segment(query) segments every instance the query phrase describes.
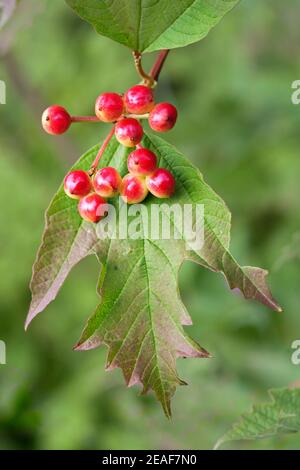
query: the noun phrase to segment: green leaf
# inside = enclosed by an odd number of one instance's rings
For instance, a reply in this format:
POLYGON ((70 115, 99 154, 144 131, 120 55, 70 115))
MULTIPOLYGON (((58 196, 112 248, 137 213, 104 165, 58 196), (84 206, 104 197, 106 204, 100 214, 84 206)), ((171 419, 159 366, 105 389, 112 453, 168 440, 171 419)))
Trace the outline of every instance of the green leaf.
POLYGON ((232 426, 232 428, 216 443, 215 448, 216 449, 226 442, 240 440, 253 440, 273 437, 274 436, 278 437, 283 434, 294 433, 300 431, 300 388, 290 389, 284 388, 282 389, 276 389, 269 392, 271 400, 270 402, 257 405, 253 407, 252 411, 242 416, 240 421, 232 426))
MULTIPOLYGON (((76 203, 65 196, 61 187, 47 212, 44 238, 35 264, 31 286, 33 297, 26 325, 53 300, 71 268, 84 257, 95 253, 101 265, 101 271, 98 289, 100 297, 100 303, 89 320, 75 349, 80 350, 91 349, 103 344, 108 346, 107 370, 120 366, 128 386, 138 383, 143 384, 143 391, 154 390, 164 409, 166 415, 170 416, 170 400, 177 384, 185 383, 177 376, 175 362, 177 357, 209 357, 208 353, 188 336, 182 325, 191 325, 191 320, 180 298, 177 277, 181 264, 188 258, 209 269, 223 273, 232 289, 239 289, 246 298, 253 298, 277 311, 281 310, 271 295, 265 281, 266 271, 259 268, 241 267, 229 253, 230 227, 230 214, 225 204, 204 181, 199 171, 181 154, 172 146, 160 138, 146 135, 142 143, 157 154, 160 166, 167 168, 174 174, 176 181, 176 193, 168 202, 148 196, 144 205, 147 209, 158 204, 177 234, 180 230, 173 211, 168 212, 169 204, 178 204, 180 208, 189 203, 193 209, 199 204, 204 205, 204 245, 200 248, 192 248, 183 237, 169 240, 155 239, 147 232, 147 219, 140 220, 140 229, 145 235, 143 239, 102 239, 97 237, 98 227, 82 221, 77 213, 76 203)), ((122 174, 126 174, 126 158, 128 152, 113 139, 101 159, 101 166, 114 165, 122 174)), ((97 146, 82 157, 76 166, 85 169, 89 167, 97 151, 97 146)), ((193 210, 191 214, 194 226, 196 214, 193 210)), ((118 199, 113 202, 118 209, 118 199)))
POLYGON ((168 0, 114 0, 66 0, 68 5, 82 18, 92 24, 97 32, 131 48, 140 52, 148 52, 166 48, 170 49, 187 45, 204 38, 213 27, 220 21, 222 17, 236 5, 239 0, 182 0, 173 2, 168 0))

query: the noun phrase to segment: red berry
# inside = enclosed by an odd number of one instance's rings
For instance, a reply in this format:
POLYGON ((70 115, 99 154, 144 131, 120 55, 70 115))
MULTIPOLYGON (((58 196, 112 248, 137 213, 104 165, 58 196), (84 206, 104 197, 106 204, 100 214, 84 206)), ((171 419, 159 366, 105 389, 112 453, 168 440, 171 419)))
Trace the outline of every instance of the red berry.
POLYGON ((53 105, 48 108, 43 112, 42 119, 42 125, 45 131, 50 134, 61 134, 67 131, 71 123, 71 117, 65 108, 57 105, 53 105))
POLYGON ((149 124, 152 129, 158 132, 165 132, 173 128, 176 122, 177 118, 177 111, 176 107, 169 103, 159 103, 154 107, 149 116, 149 124))
POLYGON ((95 111, 96 115, 101 121, 106 122, 113 122, 117 120, 122 114, 124 109, 124 105, 122 96, 116 93, 102 93, 97 99, 95 105, 95 111))
POLYGON ((154 100, 153 93, 152 89, 146 86, 142 85, 136 85, 128 90, 125 94, 124 99, 125 106, 128 113, 136 114, 141 115, 139 114, 144 114, 149 112, 153 109, 154 105, 154 100))
POLYGON ((172 174, 167 170, 163 168, 158 168, 152 175, 146 178, 146 185, 149 191, 155 196, 159 198, 167 198, 171 196, 174 192, 175 188, 175 180, 172 174))
POLYGON ((138 203, 144 200, 148 193, 148 191, 144 179, 140 177, 135 175, 128 174, 122 179, 121 195, 124 201, 130 204, 138 203))
POLYGON ((112 167, 106 167, 97 171, 94 177, 93 183, 96 193, 103 197, 109 198, 116 196, 119 192, 121 187, 122 179, 120 175, 116 169, 112 167))
POLYGON ((64 190, 66 194, 70 197, 75 199, 79 199, 84 196, 85 196, 91 191, 92 187, 90 178, 87 172, 80 170, 74 170, 67 174, 64 180, 64 190))
POLYGON ((132 118, 126 118, 121 120, 116 124, 115 129, 115 135, 118 141, 122 144, 127 147, 133 147, 137 145, 142 139, 143 135, 143 129, 140 123, 136 119, 132 118))
POLYGON ((148 149, 144 148, 138 148, 129 154, 127 164, 129 172, 138 176, 147 176, 152 174, 155 170, 157 166, 157 160, 156 156, 153 152, 148 149))
POLYGON ((95 223, 99 222, 106 214, 107 208, 106 200, 99 195, 95 193, 91 193, 79 200, 78 209, 79 213, 84 220, 95 223))

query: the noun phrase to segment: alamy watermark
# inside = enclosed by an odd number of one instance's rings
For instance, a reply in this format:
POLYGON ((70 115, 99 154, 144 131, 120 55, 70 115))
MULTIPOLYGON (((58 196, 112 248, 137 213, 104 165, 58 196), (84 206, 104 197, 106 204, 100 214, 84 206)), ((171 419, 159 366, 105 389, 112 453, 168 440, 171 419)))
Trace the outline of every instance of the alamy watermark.
POLYGON ((294 91, 292 92, 291 97, 292 104, 297 105, 299 105, 300 103, 300 80, 295 80, 294 82, 293 80, 291 87, 294 91))
POLYGON ((2 80, 0 80, 0 104, 5 105, 6 103, 6 85, 4 81, 2 80))
POLYGON ((180 204, 176 203, 172 204, 163 203, 146 205, 141 203, 128 205, 120 197, 116 205, 108 203, 99 207, 98 216, 106 216, 96 225, 96 232, 99 239, 126 239, 137 240, 141 239, 162 240, 184 240, 187 250, 199 251, 203 247, 204 241, 204 204, 180 204))
POLYGON ((5 365, 6 363, 6 343, 2 340, 0 340, 0 365, 5 365))
POLYGON ((291 348, 295 350, 292 354, 291 356, 291 360, 292 364, 297 365, 299 365, 300 363, 300 340, 294 340, 291 346, 291 348))

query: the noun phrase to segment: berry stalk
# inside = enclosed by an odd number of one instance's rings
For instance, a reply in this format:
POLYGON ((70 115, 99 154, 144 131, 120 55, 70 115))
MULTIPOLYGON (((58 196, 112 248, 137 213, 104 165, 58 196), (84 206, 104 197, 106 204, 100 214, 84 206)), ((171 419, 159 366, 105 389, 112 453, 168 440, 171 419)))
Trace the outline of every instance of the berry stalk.
MULTIPOLYGON (((72 123, 89 122, 95 122, 99 123, 104 121, 100 120, 97 116, 71 116, 71 121, 72 123)), ((119 121, 120 120, 124 118, 122 117, 128 117, 138 119, 148 119, 150 113, 140 114, 123 113, 119 118, 114 121, 115 122, 119 121)))
MULTIPOLYGON (((130 114, 126 113, 125 112, 124 117, 128 118, 132 118, 141 120, 142 119, 148 119, 149 117, 149 113, 141 114, 130 114)), ((119 118, 122 119, 122 118, 123 117, 119 118)))
POLYGON ((100 122, 100 121, 97 116, 71 116, 71 121, 72 123, 81 122, 100 122))
POLYGON ((138 73, 143 80, 145 85, 151 88, 152 87, 155 85, 155 81, 152 76, 148 75, 144 70, 141 63, 142 55, 141 53, 137 51, 134 51, 132 52, 136 69, 138 73))
POLYGON ((90 176, 93 176, 98 166, 100 160, 113 135, 114 135, 115 130, 115 126, 112 126, 112 127, 109 133, 102 144, 99 150, 93 163, 90 168, 89 173, 90 176))

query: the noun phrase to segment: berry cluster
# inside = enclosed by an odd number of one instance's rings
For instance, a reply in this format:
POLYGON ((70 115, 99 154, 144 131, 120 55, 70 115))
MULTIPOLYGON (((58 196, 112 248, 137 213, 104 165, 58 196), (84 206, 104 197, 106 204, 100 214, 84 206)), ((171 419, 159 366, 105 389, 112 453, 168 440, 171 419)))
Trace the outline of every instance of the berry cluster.
POLYGON ((155 153, 141 146, 129 154, 127 164, 129 173, 122 178, 117 170, 113 167, 105 167, 96 171, 96 173, 91 177, 88 172, 81 170, 74 170, 67 174, 64 181, 64 189, 66 194, 72 198, 79 199, 78 209, 82 218, 90 222, 98 222, 107 212, 106 200, 120 194, 124 201, 129 204, 140 203, 145 199, 149 192, 159 198, 168 198, 173 194, 175 187, 175 180, 172 174, 168 170, 161 168, 157 168, 157 159, 155 153))
MULTIPOLYGON (((141 141, 143 134, 143 129, 138 119, 147 117, 150 127, 157 132, 166 132, 173 128, 177 119, 177 110, 171 103, 163 103, 155 104, 152 89, 143 85, 136 85, 128 90, 124 96, 114 93, 103 93, 97 99, 95 105, 95 112, 97 119, 103 122, 116 122, 115 133, 117 140, 122 144, 129 147, 133 147, 141 141), (137 117, 129 117, 132 115, 137 117)), ((88 120, 93 120, 93 118, 74 118, 68 113, 66 109, 58 105, 54 105, 45 110, 42 117, 42 122, 44 130, 50 134, 62 134, 67 131, 72 122, 88 120)))
POLYGON ((152 89, 144 85, 136 85, 128 90, 124 96, 114 93, 103 93, 97 99, 95 105, 95 117, 72 117, 63 107, 55 105, 48 108, 43 112, 42 123, 45 131, 51 134, 62 134, 69 128, 72 122, 89 121, 100 121, 115 124, 107 140, 114 133, 118 142, 127 147, 137 147, 129 154, 127 164, 129 173, 122 178, 116 169, 112 167, 107 167, 97 170, 98 162, 105 148, 101 148, 89 172, 78 170, 72 171, 65 177, 64 184, 65 192, 69 197, 79 199, 78 209, 82 218, 91 222, 98 222, 107 212, 106 200, 119 194, 129 204, 138 203, 144 200, 149 192, 159 198, 167 198, 173 194, 175 187, 175 180, 173 176, 168 170, 157 167, 157 156, 151 151, 143 147, 140 143, 143 137, 143 130, 140 120, 147 118, 150 126, 155 131, 164 132, 173 128, 177 118, 177 111, 175 107, 168 103, 155 104, 152 89))

